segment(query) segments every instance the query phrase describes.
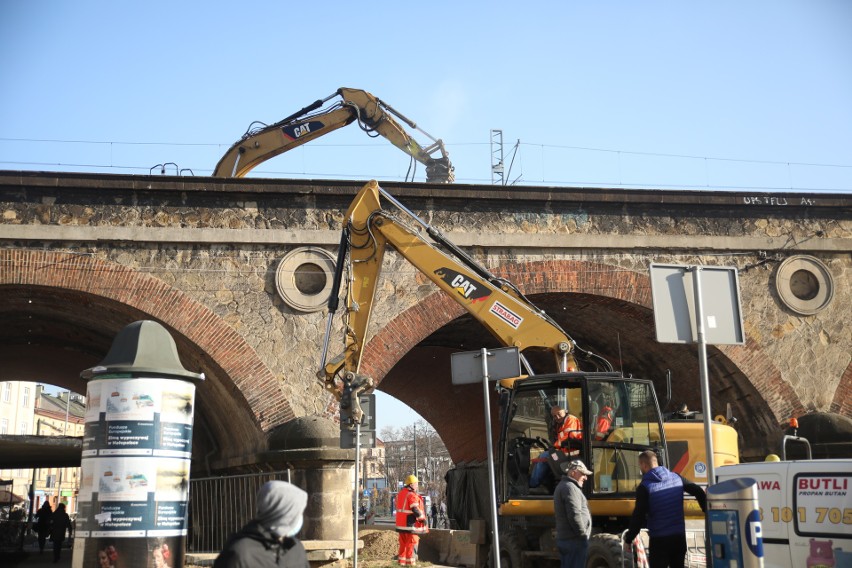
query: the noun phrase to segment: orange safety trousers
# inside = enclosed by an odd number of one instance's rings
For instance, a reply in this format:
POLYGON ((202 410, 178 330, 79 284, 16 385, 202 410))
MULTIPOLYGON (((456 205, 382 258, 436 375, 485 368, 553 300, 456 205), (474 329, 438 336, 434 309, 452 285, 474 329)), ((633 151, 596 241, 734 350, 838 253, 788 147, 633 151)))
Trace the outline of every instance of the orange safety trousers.
POLYGON ((399 532, 398 564, 402 566, 411 566, 415 565, 416 559, 415 549, 419 542, 419 536, 411 532, 399 532))

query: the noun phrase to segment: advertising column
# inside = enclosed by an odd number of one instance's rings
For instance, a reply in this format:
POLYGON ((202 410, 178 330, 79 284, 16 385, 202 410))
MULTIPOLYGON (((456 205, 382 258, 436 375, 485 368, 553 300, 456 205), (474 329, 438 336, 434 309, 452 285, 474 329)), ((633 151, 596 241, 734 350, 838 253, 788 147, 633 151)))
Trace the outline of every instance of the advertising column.
POLYGON ((111 566, 147 568, 179 568, 184 564, 193 419, 196 384, 205 377, 185 370, 181 365, 173 339, 165 328, 152 320, 132 323, 118 334, 104 362, 80 374, 88 383, 78 512, 72 567, 111 566))

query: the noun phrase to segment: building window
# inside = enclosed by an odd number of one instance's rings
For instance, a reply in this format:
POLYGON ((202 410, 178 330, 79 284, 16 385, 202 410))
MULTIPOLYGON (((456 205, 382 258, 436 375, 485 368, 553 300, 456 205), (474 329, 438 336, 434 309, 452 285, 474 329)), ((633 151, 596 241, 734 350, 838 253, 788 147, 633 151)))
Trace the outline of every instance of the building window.
POLYGON ((3 418, 1 419, 0 420, 0 434, 7 434, 8 432, 8 420, 7 418, 3 418))
POLYGON ((6 403, 10 402, 11 396, 11 383, 7 382, 3 382, 3 402, 7 402, 6 403))
POLYGON ((29 405, 30 390, 29 387, 24 387, 23 390, 23 399, 22 403, 24 408, 28 407, 29 405))
POLYGON ((19 426, 19 435, 26 435, 27 433, 27 426, 28 426, 27 422, 21 422, 19 426))

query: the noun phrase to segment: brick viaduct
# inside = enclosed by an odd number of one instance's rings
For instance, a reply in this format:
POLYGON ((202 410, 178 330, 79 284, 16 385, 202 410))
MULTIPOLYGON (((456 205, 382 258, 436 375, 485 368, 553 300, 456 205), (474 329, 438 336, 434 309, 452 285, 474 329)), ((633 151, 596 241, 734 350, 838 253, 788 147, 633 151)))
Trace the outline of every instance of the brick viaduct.
MULTIPOLYGON (((335 406, 316 379, 327 316, 321 311, 329 254, 335 254, 343 214, 361 182, 102 175, 3 171, 0 180, 0 380, 38 380, 85 392, 80 372, 101 362, 117 332, 133 320, 153 319, 166 326, 175 338, 185 368, 208 377, 198 390, 193 466, 206 472, 253 469, 270 433, 296 416, 333 416, 335 406)), ((751 194, 728 192, 409 184, 391 183, 382 186, 497 274, 507 277, 562 325, 578 343, 609 358, 617 369, 653 380, 663 396, 666 370, 673 372, 673 400, 700 407, 696 346, 656 342, 648 270, 649 262, 738 267, 746 342, 708 348, 712 414, 723 414, 729 403, 739 420, 744 457, 758 458, 774 446, 786 418, 816 411, 852 416, 852 332, 847 324, 852 303, 852 198, 842 194, 751 194)), ((379 301, 362 369, 379 380, 379 388, 407 403, 427 419, 442 437, 456 462, 484 457, 481 388, 450 385, 449 352, 497 345, 481 327, 394 253, 384 265, 379 301)), ((335 320, 331 352, 342 345, 342 324, 335 320)))

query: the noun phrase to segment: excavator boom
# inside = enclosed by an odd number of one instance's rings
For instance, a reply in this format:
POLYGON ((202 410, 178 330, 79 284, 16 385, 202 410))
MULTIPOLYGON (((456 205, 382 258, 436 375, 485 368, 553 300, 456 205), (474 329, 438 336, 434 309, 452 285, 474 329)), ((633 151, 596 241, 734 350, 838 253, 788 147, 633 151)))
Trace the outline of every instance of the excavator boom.
POLYGON ((442 141, 432 137, 403 115, 366 91, 342 87, 328 97, 318 100, 275 124, 249 130, 240 140, 233 144, 217 164, 213 173, 213 177, 243 177, 255 167, 265 161, 338 129, 357 121, 360 127, 371 136, 381 135, 412 158, 426 167, 426 182, 449 183, 454 182, 454 170, 442 141), (432 144, 424 147, 411 136, 394 116, 412 128, 417 129, 431 140, 432 144), (322 111, 323 105, 339 96, 341 100, 322 111))
POLYGON ((552 352, 555 364, 552 371, 577 371, 577 363, 574 357, 575 343, 553 320, 533 305, 511 284, 493 275, 445 239, 437 230, 423 222, 380 188, 377 182, 371 180, 357 195, 346 214, 348 242, 341 250, 337 265, 338 272, 346 265, 346 253, 351 267, 351 281, 347 295, 348 329, 344 354, 326 365, 323 375, 327 388, 333 392, 340 392, 334 384, 341 369, 358 374, 369 322, 376 295, 376 289, 387 244, 391 246, 439 288, 460 305, 505 345, 517 346, 521 350, 534 349, 552 352), (440 250, 399 216, 383 209, 380 202, 380 195, 393 202, 405 213, 409 221, 417 223, 438 243, 450 248, 454 257, 440 250))

